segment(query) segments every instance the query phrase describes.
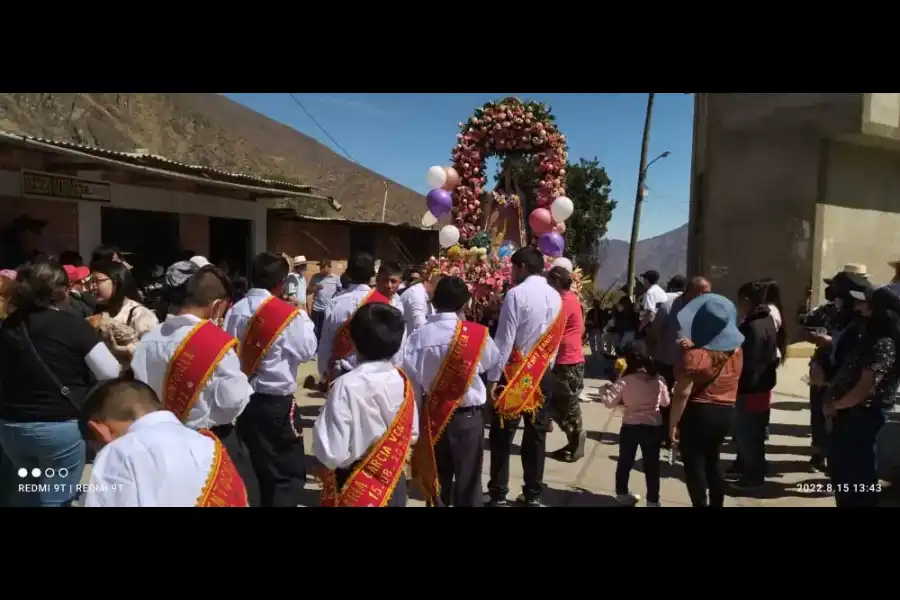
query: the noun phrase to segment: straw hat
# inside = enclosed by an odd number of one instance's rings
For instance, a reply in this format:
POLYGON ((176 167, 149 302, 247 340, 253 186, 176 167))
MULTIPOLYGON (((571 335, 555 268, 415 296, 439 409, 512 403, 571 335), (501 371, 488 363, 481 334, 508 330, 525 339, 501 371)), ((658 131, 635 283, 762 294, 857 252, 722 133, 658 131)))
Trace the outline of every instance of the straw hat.
MULTIPOLYGON (((861 277, 868 277, 866 265, 857 263, 847 263, 839 273, 857 275, 861 277)), ((831 285, 835 278, 834 276, 834 277, 822 279, 826 285, 831 285)), ((900 261, 897 261, 899 265, 900 261)))

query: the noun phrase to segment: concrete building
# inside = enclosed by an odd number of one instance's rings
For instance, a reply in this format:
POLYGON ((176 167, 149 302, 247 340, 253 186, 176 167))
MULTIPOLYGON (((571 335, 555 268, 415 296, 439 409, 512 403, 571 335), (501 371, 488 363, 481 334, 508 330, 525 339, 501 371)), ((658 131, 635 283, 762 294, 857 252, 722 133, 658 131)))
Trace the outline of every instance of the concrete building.
POLYGON ((775 277, 782 287, 786 312, 791 313, 808 304, 823 300, 824 279, 849 262, 866 264, 873 282, 886 284, 893 274, 886 262, 900 256, 900 94, 866 93, 862 94, 696 94, 688 256, 688 271, 710 277, 716 290, 733 298, 741 282, 765 276, 775 277))
POLYGON ((175 260, 179 251, 190 250, 208 257, 215 262, 226 260, 235 269, 246 272, 251 256, 269 248, 267 200, 286 198, 312 198, 326 203, 330 199, 315 195, 313 186, 268 180, 248 175, 226 172, 209 167, 185 164, 141 152, 123 153, 87 146, 0 132, 0 230, 5 230, 16 217, 24 215, 47 222, 41 234, 39 250, 54 255, 67 250, 77 250, 86 261, 100 243, 113 244, 135 253, 138 261, 166 265, 175 260))

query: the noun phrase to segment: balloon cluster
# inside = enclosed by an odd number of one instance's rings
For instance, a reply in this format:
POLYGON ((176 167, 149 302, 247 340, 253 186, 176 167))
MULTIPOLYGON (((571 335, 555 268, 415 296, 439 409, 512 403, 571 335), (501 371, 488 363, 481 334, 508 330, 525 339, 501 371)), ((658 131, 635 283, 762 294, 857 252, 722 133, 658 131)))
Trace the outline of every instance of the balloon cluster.
MULTIPOLYGON (((427 212, 423 215, 421 223, 425 227, 432 227, 441 218, 450 212, 452 208, 452 191, 459 183, 460 179, 456 170, 451 167, 432 166, 428 171, 426 178, 429 185, 433 188, 427 195, 427 212)), ((459 240, 460 234, 458 229, 452 225, 446 225, 439 233, 439 238, 442 248, 448 248, 455 245, 459 240)))
POLYGON ((514 152, 533 153, 541 179, 536 198, 538 207, 549 207, 553 200, 564 195, 565 166, 568 160, 565 136, 559 132, 547 107, 540 102, 523 102, 516 98, 508 98, 498 103, 488 103, 476 111, 467 123, 459 123, 460 131, 452 155, 455 170, 460 178, 453 209, 456 225, 463 239, 467 240, 478 231, 478 222, 482 214, 480 199, 487 181, 485 170, 486 159, 493 155, 514 152))

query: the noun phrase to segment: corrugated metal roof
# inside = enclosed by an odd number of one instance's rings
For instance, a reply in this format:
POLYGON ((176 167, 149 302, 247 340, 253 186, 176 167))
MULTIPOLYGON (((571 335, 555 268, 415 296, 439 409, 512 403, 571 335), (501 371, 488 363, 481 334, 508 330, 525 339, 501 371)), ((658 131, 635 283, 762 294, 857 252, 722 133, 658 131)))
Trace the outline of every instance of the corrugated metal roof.
POLYGON ((87 154, 105 158, 128 164, 154 168, 208 178, 214 180, 248 184, 298 192, 307 193, 317 190, 315 186, 262 178, 247 174, 230 172, 210 167, 179 162, 162 156, 141 152, 123 152, 110 150, 88 145, 49 139, 0 130, 0 136, 16 140, 32 141, 64 149, 74 150, 87 154))

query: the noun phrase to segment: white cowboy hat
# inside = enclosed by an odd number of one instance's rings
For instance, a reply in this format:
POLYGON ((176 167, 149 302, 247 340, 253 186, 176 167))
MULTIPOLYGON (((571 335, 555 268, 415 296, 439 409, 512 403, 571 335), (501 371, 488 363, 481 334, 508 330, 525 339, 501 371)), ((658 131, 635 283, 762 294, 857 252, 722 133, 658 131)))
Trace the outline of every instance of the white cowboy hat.
POLYGON ((292 262, 294 266, 300 265, 301 264, 305 264, 308 262, 305 256, 306 255, 300 255, 293 257, 292 262))
POLYGON ((867 276, 867 268, 865 264, 852 263, 848 263, 844 265, 843 270, 844 273, 853 274, 859 275, 865 277, 867 276))

